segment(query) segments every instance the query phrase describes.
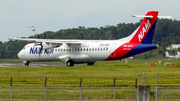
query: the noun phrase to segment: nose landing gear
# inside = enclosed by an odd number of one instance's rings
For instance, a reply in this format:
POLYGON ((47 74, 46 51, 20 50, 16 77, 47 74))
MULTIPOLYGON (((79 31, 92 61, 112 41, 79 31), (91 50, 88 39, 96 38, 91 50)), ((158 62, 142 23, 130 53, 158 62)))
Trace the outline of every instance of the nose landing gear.
POLYGON ((26 65, 24 66, 29 66, 30 61, 24 61, 22 62, 26 65))

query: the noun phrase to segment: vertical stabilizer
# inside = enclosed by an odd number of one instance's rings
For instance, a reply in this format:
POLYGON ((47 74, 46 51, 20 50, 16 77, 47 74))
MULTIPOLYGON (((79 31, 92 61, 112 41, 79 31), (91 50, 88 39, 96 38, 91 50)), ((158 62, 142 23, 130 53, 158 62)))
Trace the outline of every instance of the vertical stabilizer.
POLYGON ((153 37, 156 23, 158 16, 158 11, 150 11, 144 16, 140 16, 132 15, 135 17, 144 17, 144 18, 141 24, 129 37, 131 38, 129 42, 132 43, 140 43, 147 44, 151 44, 152 42, 153 37))

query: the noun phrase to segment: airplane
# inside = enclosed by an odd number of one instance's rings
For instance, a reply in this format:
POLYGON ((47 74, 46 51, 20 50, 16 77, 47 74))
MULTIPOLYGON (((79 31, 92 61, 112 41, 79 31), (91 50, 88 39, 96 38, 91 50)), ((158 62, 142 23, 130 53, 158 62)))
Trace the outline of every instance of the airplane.
POLYGON ((18 58, 22 59, 25 66, 29 66, 30 61, 63 61, 65 62, 67 66, 74 66, 74 64, 87 63, 87 65, 93 65, 97 61, 103 61, 120 60, 140 53, 154 49, 155 49, 159 46, 155 44, 152 44, 152 41, 155 29, 156 22, 158 18, 164 18, 171 19, 171 17, 169 16, 158 16, 158 11, 150 11, 145 15, 131 15, 134 17, 139 17, 143 18, 141 25, 129 36, 121 39, 115 40, 84 40, 54 39, 42 39, 20 38, 9 38, 9 40, 16 40, 33 42, 26 45, 24 47, 18 54, 18 58))
POLYGON ((166 50, 165 54, 167 58, 171 58, 178 59, 180 58, 180 54, 178 50, 177 55, 169 55, 169 54, 166 50))
POLYGON ((33 25, 32 27, 28 27, 26 28, 31 28, 32 31, 35 31, 35 27, 33 25))

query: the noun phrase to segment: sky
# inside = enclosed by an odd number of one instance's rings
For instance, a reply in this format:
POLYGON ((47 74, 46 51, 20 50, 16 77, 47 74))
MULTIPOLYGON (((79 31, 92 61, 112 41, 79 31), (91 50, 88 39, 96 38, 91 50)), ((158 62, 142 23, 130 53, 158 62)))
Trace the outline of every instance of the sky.
POLYGON ((163 16, 168 15, 173 17, 173 19, 180 20, 180 4, 179 0, 0 0, 0 41, 7 42, 9 37, 15 38, 18 37, 28 37, 36 34, 40 34, 46 31, 52 31, 56 32, 62 29, 77 28, 80 26, 84 26, 85 28, 94 27, 103 27, 107 25, 113 25, 115 26, 120 23, 134 23, 139 22, 140 18, 134 18, 131 16, 132 14, 143 15, 150 11, 159 11, 159 15, 163 16), (36 31, 31 31, 31 26, 36 26, 36 31))

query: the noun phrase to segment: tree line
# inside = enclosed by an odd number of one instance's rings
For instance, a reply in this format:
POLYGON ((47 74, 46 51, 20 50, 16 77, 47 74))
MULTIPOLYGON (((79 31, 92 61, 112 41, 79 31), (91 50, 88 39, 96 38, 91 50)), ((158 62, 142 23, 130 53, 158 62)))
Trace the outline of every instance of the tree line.
MULTIPOLYGON (((134 23, 120 23, 115 26, 106 25, 106 26, 98 28, 94 27, 87 28, 83 26, 79 26, 78 28, 64 29, 62 29, 56 32, 51 31, 47 31, 43 33, 41 33, 37 35, 32 35, 28 37, 31 38, 36 38, 55 39, 80 39, 85 40, 89 39, 94 40, 113 40, 118 39, 129 36, 140 24, 142 20, 138 21, 140 22, 134 23)), ((147 59, 150 58, 163 58, 166 50, 165 48, 171 45, 172 44, 180 44, 180 21, 176 20, 159 19, 156 24, 156 27, 152 43, 157 44, 160 46, 158 49, 143 53, 135 56, 135 58, 147 59)), ((29 42, 14 41, 12 41, 4 42, 0 41, 0 59, 14 58, 18 58, 17 57, 18 52, 29 42)))

